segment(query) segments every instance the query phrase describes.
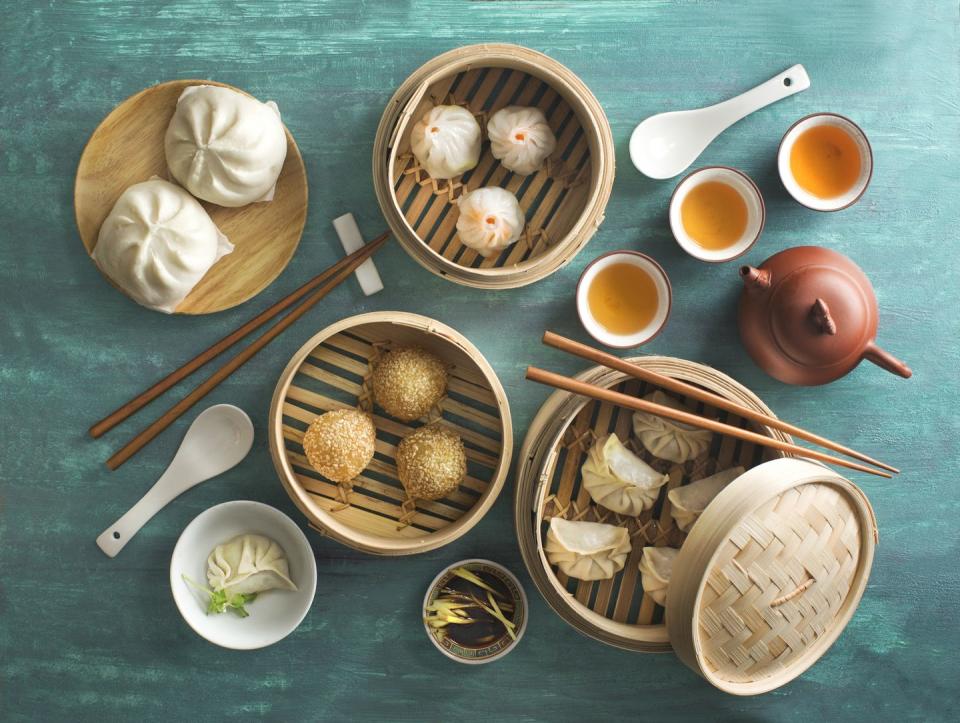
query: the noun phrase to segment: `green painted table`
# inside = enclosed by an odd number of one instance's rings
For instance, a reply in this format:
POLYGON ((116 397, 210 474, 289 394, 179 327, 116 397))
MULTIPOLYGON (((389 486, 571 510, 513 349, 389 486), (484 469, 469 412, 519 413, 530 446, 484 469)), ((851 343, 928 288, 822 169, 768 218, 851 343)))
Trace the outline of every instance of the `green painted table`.
POLYGON ((742 719, 955 719, 958 693, 958 446, 957 247, 960 117, 957 2, 817 2, 789 11, 786 3, 648 2, 565 3, 351 2, 8 2, 0 18, 0 423, 0 720, 215 720, 236 716, 275 719, 595 719, 628 717, 742 719), (758 699, 738 699, 716 692, 670 655, 646 656, 611 649, 577 634, 547 608, 525 574, 513 533, 510 481, 491 513, 468 535, 445 549, 409 559, 374 559, 312 534, 320 578, 313 609, 295 634, 276 646, 252 654, 219 650, 195 636, 181 620, 168 593, 168 561, 177 534, 199 511, 225 500, 245 498, 267 502, 302 520, 276 479, 265 444, 267 407, 275 381, 290 355, 315 331, 349 313, 396 308, 438 317, 468 335, 490 359, 511 398, 518 442, 547 391, 521 379, 526 362, 573 373, 581 365, 539 345, 545 327, 584 339, 571 303, 574 281, 592 256, 616 248, 641 249, 661 260, 674 282, 675 311, 666 331, 644 350, 713 364, 753 388, 780 414, 904 468, 893 483, 855 475, 876 508, 882 537, 869 587, 852 623, 824 659, 793 684, 758 699), (168 463, 196 409, 116 473, 107 472, 103 459, 171 401, 164 400, 98 442, 85 436, 89 423, 340 256, 330 219, 351 210, 369 237, 383 228, 368 170, 375 127, 389 95, 415 67, 440 52, 469 42, 513 41, 547 52, 576 71, 598 96, 612 123, 619 169, 605 224, 586 250, 561 273, 526 289, 490 294, 456 287, 423 271, 394 244, 377 256, 387 289, 365 299, 352 279, 208 398, 243 406, 253 416, 258 440, 243 466, 184 495, 152 521, 116 559, 107 559, 94 545, 94 537, 137 499, 168 463), (169 317, 139 308, 105 284, 82 250, 73 222, 72 179, 84 141, 103 116, 124 97, 161 80, 204 77, 231 83, 278 102, 307 162, 311 200, 307 229, 292 265, 262 296, 235 310, 202 318, 169 317), (854 257, 872 277, 880 300, 882 344, 914 366, 914 379, 903 381, 868 365, 828 387, 802 390, 770 380, 745 357, 734 332, 736 265, 707 266, 684 256, 671 239, 665 212, 673 183, 646 180, 630 166, 626 143, 633 125, 650 113, 710 103, 740 92, 798 61, 806 64, 813 88, 750 117, 723 135, 700 161, 736 165, 755 177, 768 202, 768 225, 749 262, 798 243, 824 244, 854 257), (473 670, 445 660, 425 639, 417 610, 426 584, 441 566, 469 555, 502 560, 524 578, 533 605, 528 635, 510 658, 473 670), (799 116, 821 109, 849 114, 868 131, 877 160, 873 183, 862 202, 841 214, 810 213, 786 197, 773 162, 780 135, 799 116))

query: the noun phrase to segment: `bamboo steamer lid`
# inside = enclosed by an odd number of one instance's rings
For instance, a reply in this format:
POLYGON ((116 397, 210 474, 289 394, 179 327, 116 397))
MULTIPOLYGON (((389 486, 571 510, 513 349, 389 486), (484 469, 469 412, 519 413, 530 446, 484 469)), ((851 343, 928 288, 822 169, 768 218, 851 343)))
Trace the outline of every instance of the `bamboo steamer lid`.
POLYGON ((858 487, 831 470, 803 459, 781 458, 753 467, 734 481, 713 500, 691 530, 675 562, 666 601, 666 623, 671 644, 682 661, 716 687, 734 695, 756 695, 780 687, 803 673, 829 649, 852 617, 866 586, 878 537, 876 519, 867 498, 858 487))

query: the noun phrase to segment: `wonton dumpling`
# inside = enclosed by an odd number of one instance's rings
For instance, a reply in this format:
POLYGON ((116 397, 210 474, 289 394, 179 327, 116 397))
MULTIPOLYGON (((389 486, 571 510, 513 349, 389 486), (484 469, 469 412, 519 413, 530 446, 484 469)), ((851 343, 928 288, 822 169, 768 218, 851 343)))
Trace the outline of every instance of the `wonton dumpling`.
POLYGON ((680 550, 675 548, 665 547, 644 547, 638 567, 641 574, 641 584, 645 592, 659 605, 664 607, 674 562, 680 550))
POLYGON ((488 121, 487 130, 491 145, 491 153, 507 169, 521 175, 529 175, 540 169, 546 159, 556 148, 556 139, 542 111, 535 107, 507 106, 494 113, 488 121))
POLYGON ((141 305, 170 314, 218 260, 233 250, 233 246, 219 230, 202 206, 189 194, 177 185, 155 178, 127 188, 116 202, 101 227, 92 258, 103 273, 141 305))
POLYGON ((286 135, 276 104, 272 102, 264 103, 235 90, 218 86, 199 85, 187 87, 179 97, 176 110, 167 128, 165 139, 166 161, 174 178, 196 197, 225 207, 240 207, 256 201, 271 201, 287 152, 286 135))
POLYGON ((631 550, 631 543, 628 530, 623 527, 588 521, 570 521, 555 517, 551 519, 544 549, 550 563, 556 566, 566 575, 577 579, 590 581, 610 578, 622 569, 631 550))
POLYGON ((694 523, 710 502, 731 482, 744 473, 745 469, 741 466, 736 466, 695 481, 685 486, 674 488, 667 493, 671 506, 671 513, 679 529, 686 532, 690 530, 694 523))
POLYGON ((290 577, 288 562, 284 551, 276 542, 262 535, 254 534, 243 534, 217 546, 209 555, 207 563, 207 577, 209 585, 216 591, 226 590, 232 593, 246 594, 257 593, 276 588, 290 590, 298 590, 290 577))
POLYGON ((653 506, 659 494, 659 490, 669 479, 669 475, 659 473, 621 443, 616 434, 610 434, 594 443, 581 469, 583 486, 597 504, 618 513, 634 516, 653 506))
POLYGON ((496 254, 519 239, 525 224, 525 216, 515 195, 509 191, 498 187, 484 187, 465 194, 458 200, 459 212, 456 227, 461 242, 485 258, 496 254))
POLYGON ((464 173, 478 165, 481 151, 481 130, 478 122, 468 109, 458 105, 438 105, 429 110, 412 128, 410 138, 412 152, 422 166, 433 179, 449 179, 464 173))
MULTIPOLYGON (((685 423, 677 422, 649 413, 638 411, 633 413, 633 430, 635 435, 649 452, 656 457, 681 464, 700 455, 708 449, 712 436, 712 432, 694 427, 685 423)), ((683 411, 691 411, 678 401, 658 390, 644 397, 644 400, 683 411)))

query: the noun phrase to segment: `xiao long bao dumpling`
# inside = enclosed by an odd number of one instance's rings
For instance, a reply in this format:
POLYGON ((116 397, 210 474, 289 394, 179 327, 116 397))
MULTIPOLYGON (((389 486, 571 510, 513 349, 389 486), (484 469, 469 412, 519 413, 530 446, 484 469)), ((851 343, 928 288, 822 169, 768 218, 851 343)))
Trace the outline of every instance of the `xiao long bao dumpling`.
POLYGON ((556 139, 542 111, 534 107, 507 106, 494 113, 488 121, 487 128, 492 154, 507 169, 521 175, 529 175, 539 170, 556 147, 556 139))
POLYGON ((230 88, 200 85, 188 87, 181 95, 165 135, 165 151, 167 163, 174 178, 196 197, 225 207, 239 207, 258 201, 272 200, 276 184, 285 160, 287 149, 286 134, 275 102, 264 103, 230 88))
POLYGON ((680 551, 679 549, 667 547, 648 547, 643 548, 642 556, 638 566, 641 576, 641 583, 645 593, 651 597, 658 605, 665 606, 666 598, 673 567, 676 558, 680 551))
MULTIPOLYGON (((648 451, 656 457, 680 464, 697 457, 708 449, 713 433, 684 423, 677 422, 649 413, 638 411, 632 417, 634 434, 648 451)), ((660 405, 684 411, 690 411, 679 402, 658 389, 643 398, 660 405)))
POLYGON ((602 523, 586 521, 570 521, 557 517, 552 517, 547 535, 544 550, 550 563, 556 566, 567 576, 586 581, 609 579, 623 568, 631 549, 630 537, 627 528, 602 523))
POLYGON ((429 110, 412 128, 410 137, 412 153, 431 177, 437 179, 450 179, 476 167, 479 161, 481 150, 481 130, 478 122, 468 109, 457 105, 438 105, 429 110))
POLYGON ((519 239, 525 226, 525 215, 515 195, 509 191, 498 187, 484 187, 465 194, 458 200, 459 212, 456 227, 461 242, 485 258, 495 255, 519 239))
POLYGON ((581 469, 583 486, 596 503, 617 513, 634 516, 653 506, 659 494, 660 489, 669 479, 669 475, 659 473, 622 444, 615 433, 597 440, 592 447, 581 469))
POLYGON ((137 302, 149 308, 171 313, 218 260, 233 250, 233 246, 219 230, 205 210, 192 196, 175 184, 156 178, 129 187, 119 198, 102 225, 92 257, 100 270, 137 302))
POLYGON ((745 472, 743 466, 736 466, 716 473, 708 477, 697 480, 687 485, 669 490, 668 497, 671 504, 671 513, 679 529, 688 532, 710 502, 731 482, 745 472))
POLYGON ((208 584, 216 591, 225 590, 234 594, 251 594, 273 589, 298 590, 290 576, 289 566, 285 552, 274 540, 258 534, 243 534, 217 546, 208 556, 207 567, 208 584))

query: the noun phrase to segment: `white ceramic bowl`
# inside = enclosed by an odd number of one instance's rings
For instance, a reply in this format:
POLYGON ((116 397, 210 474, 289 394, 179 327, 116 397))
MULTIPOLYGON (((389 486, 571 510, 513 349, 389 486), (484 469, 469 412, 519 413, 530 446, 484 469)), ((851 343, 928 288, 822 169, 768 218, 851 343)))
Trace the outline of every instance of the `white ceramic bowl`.
POLYGON ((781 180, 789 194, 801 204, 813 210, 822 211, 838 211, 853 205, 862 197, 872 177, 873 163, 872 150, 866 135, 858 125, 846 117, 830 113, 819 113, 804 117, 790 127, 781 141, 778 153, 778 169, 781 180), (860 153, 861 163, 860 173, 856 182, 845 194, 831 198, 821 198, 806 191, 795 180, 790 167, 790 156, 794 143, 803 132, 813 127, 829 125, 841 128, 853 139, 860 153))
MULTIPOLYGON (((520 582, 513 573, 501 565, 490 560, 473 558, 459 561, 444 568, 433 580, 428 587, 423 602, 421 611, 427 636, 436 648, 447 657, 461 663, 475 665, 488 663, 503 658, 517 646, 526 630, 529 613, 528 600, 520 582), (516 632, 516 637, 498 651, 471 651, 471 656, 460 655, 441 644, 426 620, 426 608, 436 596, 452 570, 461 566, 473 570, 486 568, 488 572, 498 575, 512 591, 518 600, 520 619, 516 632)), ((515 614, 513 621, 517 619, 515 614)))
POLYGON ((690 255, 700 260, 713 263, 719 263, 729 261, 743 255, 755 244, 762 232, 765 222, 765 205, 759 189, 750 177, 736 169, 720 166, 712 166, 699 169, 684 177, 675 189, 670 202, 669 213, 671 230, 677 243, 690 255), (687 233, 682 222, 681 211, 682 204, 689 192, 702 183, 710 181, 722 182, 732 187, 740 194, 746 204, 748 215, 746 227, 740 238, 729 247, 719 250, 707 249, 696 243, 687 233))
POLYGON ((578 315, 586 331, 597 341, 607 346, 615 348, 629 348, 638 346, 651 340, 663 329, 669 316, 672 304, 672 290, 670 282, 664 269, 651 257, 635 251, 615 251, 597 257, 585 268, 578 282, 576 293, 576 303, 578 315), (659 306, 651 321, 642 329, 631 335, 621 335, 610 332, 595 319, 590 309, 588 301, 588 291, 597 273, 608 266, 617 263, 628 263, 638 266, 646 271, 654 281, 657 290, 659 306))
POLYGON ((212 643, 230 649, 247 650, 265 647, 281 640, 294 630, 304 618, 312 604, 316 588, 316 565, 310 544, 300 528, 286 515, 273 507, 254 501, 230 501, 207 509, 190 522, 181 534, 173 551, 170 568, 170 582, 174 601, 187 624, 202 637, 212 643), (247 606, 249 617, 240 618, 229 610, 221 614, 206 615, 207 598, 181 579, 184 573, 195 582, 207 586, 206 561, 210 552, 218 545, 244 533, 259 533, 276 541, 287 554, 291 578, 298 587, 297 591, 271 590, 263 593, 247 606))

